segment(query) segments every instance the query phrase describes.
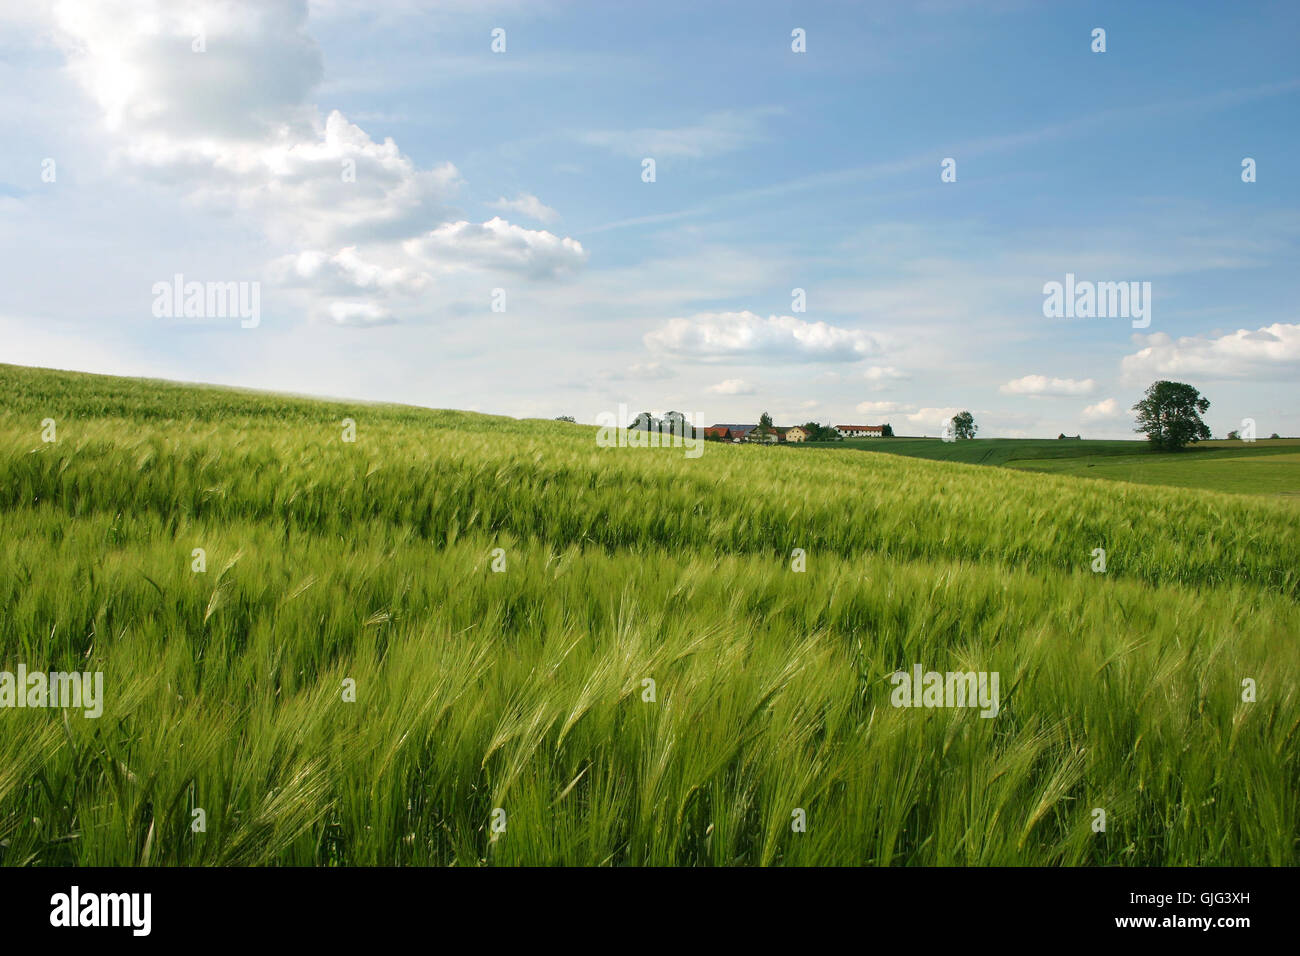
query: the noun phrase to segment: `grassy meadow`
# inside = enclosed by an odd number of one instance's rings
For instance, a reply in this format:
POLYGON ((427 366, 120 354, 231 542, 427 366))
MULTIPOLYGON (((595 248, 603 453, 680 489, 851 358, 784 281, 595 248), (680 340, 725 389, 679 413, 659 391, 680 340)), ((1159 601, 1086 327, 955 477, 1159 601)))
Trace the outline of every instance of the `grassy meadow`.
POLYGON ((811 449, 833 449, 873 451, 937 461, 947 461, 969 464, 1004 465, 1013 460, 1094 456, 1143 454, 1149 451, 1146 442, 1115 440, 1093 440, 1067 441, 1044 439, 979 438, 972 440, 946 442, 939 438, 893 437, 888 439, 863 438, 821 443, 807 443, 799 447, 811 449))
POLYGON ((1300 439, 1277 439, 1249 443, 1221 441, 1201 443, 1194 449, 1176 454, 1154 455, 1147 454, 1010 461, 1011 467, 1057 474, 1072 474, 1081 477, 1191 488, 1202 488, 1240 494, 1300 497, 1300 439))
POLYGON ((396 406, 345 403, 0 365, 0 669, 103 671, 104 712, 0 708, 0 865, 1295 865, 1300 827, 1300 540, 1294 501, 879 455, 711 444, 694 460, 679 449, 598 448, 593 427, 396 406), (920 664, 933 671, 998 671, 1001 712, 891 707, 891 673, 920 664), (1093 573, 1093 549, 1106 549, 1106 572, 1093 573), (342 441, 344 418, 355 420, 355 442, 342 441), (1242 701, 1244 679, 1256 682, 1256 701, 1242 701))
POLYGON ((949 443, 936 438, 893 438, 889 439, 858 439, 808 445, 808 450, 834 448, 868 451, 940 461, 999 466, 1089 478, 1247 494, 1300 496, 1300 439, 1261 439, 1249 443, 1236 440, 1215 440, 1196 443, 1175 454, 1158 452, 1145 440, 979 439, 949 443))

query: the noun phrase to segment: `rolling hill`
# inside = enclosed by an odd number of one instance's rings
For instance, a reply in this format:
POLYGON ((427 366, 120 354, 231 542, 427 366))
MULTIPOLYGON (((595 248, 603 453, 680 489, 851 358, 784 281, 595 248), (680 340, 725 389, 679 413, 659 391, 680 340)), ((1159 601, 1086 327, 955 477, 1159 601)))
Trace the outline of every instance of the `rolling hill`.
POLYGON ((1300 808, 1300 618, 1294 502, 893 456, 708 444, 697 459, 678 449, 599 448, 585 426, 0 366, 0 670, 101 672, 103 713, 0 706, 0 863, 11 865, 689 864, 706 865, 1082 865, 1295 864, 1300 808), (896 707, 893 675, 914 670, 1000 675, 1000 704, 989 718, 970 707, 896 707))

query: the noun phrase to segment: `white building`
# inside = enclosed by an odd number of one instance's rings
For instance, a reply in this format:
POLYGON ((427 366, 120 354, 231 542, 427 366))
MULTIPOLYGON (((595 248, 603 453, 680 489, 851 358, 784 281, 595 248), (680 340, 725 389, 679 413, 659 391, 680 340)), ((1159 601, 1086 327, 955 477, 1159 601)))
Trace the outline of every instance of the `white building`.
POLYGON ((884 425, 834 425, 835 430, 844 438, 878 438, 883 437, 884 425))

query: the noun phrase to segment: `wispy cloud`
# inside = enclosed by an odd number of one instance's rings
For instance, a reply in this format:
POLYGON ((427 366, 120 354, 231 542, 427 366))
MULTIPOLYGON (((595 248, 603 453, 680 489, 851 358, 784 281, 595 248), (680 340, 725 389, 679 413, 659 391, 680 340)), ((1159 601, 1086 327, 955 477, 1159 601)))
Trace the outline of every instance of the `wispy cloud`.
POLYGON ((775 359, 783 361, 824 362, 854 361, 880 352, 880 345, 866 332, 834 326, 824 322, 809 322, 790 316, 770 316, 765 319, 749 311, 721 313, 703 313, 687 318, 674 318, 643 337, 647 347, 681 357, 708 360, 745 357, 775 359))
POLYGON ((637 159, 651 157, 657 160, 690 158, 695 159, 712 157, 738 150, 764 139, 766 135, 766 119, 784 112, 781 108, 758 108, 760 109, 718 111, 705 116, 697 122, 682 126, 659 128, 644 127, 618 130, 598 130, 581 133, 578 139, 584 143, 637 159))
POLYGON ((1077 396, 1091 394, 1097 386, 1092 378, 1079 380, 1064 378, 1051 378, 1041 375, 1027 375, 1021 378, 1005 383, 998 390, 1004 394, 1027 396, 1077 396))
POLYGON ((755 385, 738 378, 732 378, 708 387, 707 391, 713 394, 722 395, 754 395, 758 390, 755 385))
POLYGON ((709 215, 729 205, 748 204, 800 192, 840 188, 923 170, 934 170, 937 177, 939 159, 948 156, 970 157, 1007 152, 1041 143, 1080 135, 1129 120, 1136 120, 1188 111, 1213 111, 1259 99, 1288 94, 1300 89, 1300 79, 1290 80, 1178 99, 1104 110, 1073 119, 1014 132, 946 145, 936 144, 934 149, 895 159, 798 177, 763 186, 720 194, 711 201, 685 209, 601 224, 588 231, 602 231, 709 215))

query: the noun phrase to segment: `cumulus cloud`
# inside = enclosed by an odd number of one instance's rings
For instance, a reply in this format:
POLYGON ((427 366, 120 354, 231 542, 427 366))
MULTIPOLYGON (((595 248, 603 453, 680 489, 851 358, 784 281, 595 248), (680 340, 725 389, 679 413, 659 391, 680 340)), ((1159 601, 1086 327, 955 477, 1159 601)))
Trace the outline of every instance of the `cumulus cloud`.
POLYGON ((247 167, 232 185, 218 181, 198 193, 200 199, 231 194, 235 204, 266 216, 272 234, 283 239, 310 242, 329 242, 394 239, 412 235, 430 223, 448 217, 448 202, 461 186, 461 175, 451 162, 420 170, 389 138, 376 144, 367 133, 336 110, 331 112, 311 140, 259 151, 260 166, 247 167))
MULTIPOLYGON (((336 109, 325 114, 311 98, 323 76, 321 51, 307 31, 308 5, 304 0, 262 0, 252 4, 219 0, 63 0, 53 8, 54 35, 65 53, 69 70, 101 109, 106 129, 115 134, 113 158, 134 176, 176 189, 188 201, 250 216, 275 244, 299 250, 268 263, 270 278, 306 292, 309 311, 349 325, 395 321, 394 298, 426 287, 430 271, 510 270, 532 278, 547 278, 580 266, 587 256, 577 241, 512 225, 500 218, 481 224, 453 220, 449 203, 461 186, 460 172, 449 162, 421 169, 389 138, 380 143, 336 109), (365 292, 367 301, 336 302, 334 296, 365 292)), ((524 192, 507 206, 544 221, 554 212, 524 192)))
POLYGON ((708 392, 721 395, 748 395, 755 394, 757 390, 756 386, 741 379, 728 379, 707 388, 708 392))
POLYGON ((1050 378, 1040 375, 1027 375, 1021 378, 1011 381, 999 387, 999 391, 1005 394, 1032 396, 1075 396, 1091 394, 1097 388, 1094 379, 1077 380, 1064 378, 1050 378))
POLYGON ((67 54, 70 71, 102 108, 107 127, 130 134, 137 141, 154 137, 166 141, 211 139, 255 144, 307 134, 313 114, 305 99, 322 77, 322 55, 306 31, 307 4, 298 0, 272 0, 245 4, 191 0, 61 0, 52 7, 57 29, 55 37, 67 54))
POLYGON ((1123 358, 1121 368, 1126 380, 1139 381, 1155 376, 1193 376, 1212 379, 1264 379, 1293 378, 1300 370, 1300 324, 1275 323, 1255 330, 1240 329, 1220 336, 1188 336, 1175 339, 1164 333, 1134 336, 1135 342, 1142 346, 1136 353, 1123 358))
POLYGON ((554 276, 574 271, 586 261, 588 255, 580 243, 570 238, 562 238, 544 230, 529 230, 496 217, 486 223, 478 224, 462 221, 445 224, 419 238, 408 240, 402 245, 409 255, 434 267, 450 270, 468 266, 523 273, 535 277, 554 276))
POLYGON ((1114 398, 1109 398, 1094 404, 1084 407, 1082 414, 1082 419, 1089 422, 1120 418, 1124 416, 1125 412, 1114 398))
POLYGON ((412 233, 446 217, 445 202, 460 185, 459 173, 451 163, 421 170, 388 139, 380 144, 336 110, 324 117, 309 97, 322 76, 321 53, 307 31, 307 5, 283 0, 244 4, 188 0, 164 3, 135 0, 128 4, 66 0, 55 7, 56 28, 72 73, 103 109, 105 126, 117 136, 114 156, 137 176, 175 185, 197 202, 256 213, 275 239, 315 244, 412 233))
POLYGON ((521 193, 513 200, 509 200, 503 197, 490 205, 494 208, 507 212, 512 212, 545 223, 550 223, 558 220, 559 216, 557 211, 541 202, 537 197, 527 193, 521 193))
POLYGON ((809 322, 789 316, 770 316, 765 319, 749 311, 719 313, 701 313, 689 318, 674 318, 644 337, 645 344, 652 349, 705 360, 739 357, 765 358, 807 362, 852 361, 866 357, 879 351, 879 344, 865 332, 830 325, 824 322, 809 322))
POLYGON ((268 270, 273 280, 284 286, 310 286, 325 292, 341 294, 370 291, 413 293, 420 291, 431 283, 431 277, 427 273, 401 266, 386 268, 361 258, 352 245, 333 255, 321 251, 309 250, 285 256, 273 261, 268 270))
POLYGON ((315 249, 280 257, 268 265, 269 280, 285 288, 308 290, 307 309, 313 319, 325 319, 341 325, 372 326, 396 321, 391 305, 384 302, 399 296, 409 297, 425 289, 433 281, 426 273, 400 265, 387 267, 363 259, 352 246, 333 255, 315 249))

